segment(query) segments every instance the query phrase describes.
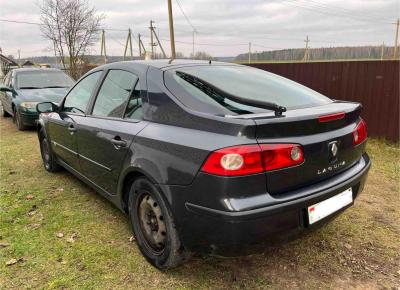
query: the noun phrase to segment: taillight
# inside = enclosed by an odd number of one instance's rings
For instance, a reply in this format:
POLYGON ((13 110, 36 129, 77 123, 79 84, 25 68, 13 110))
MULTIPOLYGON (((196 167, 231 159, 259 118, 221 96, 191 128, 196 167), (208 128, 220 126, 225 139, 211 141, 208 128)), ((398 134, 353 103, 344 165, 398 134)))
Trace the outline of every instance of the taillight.
POLYGON ((259 145, 244 145, 238 146, 230 147, 218 150, 212 153, 208 158, 203 166, 202 171, 208 173, 217 175, 228 176, 238 176, 242 175, 253 174, 263 172, 263 168, 261 158, 261 150, 259 145))
POLYGON ((266 171, 280 169, 293 166, 298 165, 304 162, 304 156, 303 151, 301 146, 296 144, 261 144, 263 159, 264 166, 266 171))
POLYGON ((259 173, 266 171, 279 169, 298 165, 305 161, 302 147, 297 144, 262 144, 260 145, 244 145, 225 148, 216 151, 210 154, 203 166, 201 171, 212 174, 226 176, 238 176, 259 173))
POLYGON ((353 132, 353 145, 355 146, 362 143, 362 142, 366 140, 367 136, 367 130, 365 121, 362 118, 353 132))
POLYGON ((343 112, 338 112, 340 113, 335 113, 327 115, 320 116, 319 115, 318 120, 320 123, 329 122, 331 121, 343 119, 345 117, 345 113, 343 112))

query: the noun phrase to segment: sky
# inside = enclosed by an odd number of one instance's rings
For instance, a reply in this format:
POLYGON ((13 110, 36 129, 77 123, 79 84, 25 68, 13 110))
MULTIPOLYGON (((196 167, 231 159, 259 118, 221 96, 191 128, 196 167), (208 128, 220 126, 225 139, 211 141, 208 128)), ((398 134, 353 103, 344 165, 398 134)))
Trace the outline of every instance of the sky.
MULTIPOLYGON (((395 23, 400 14, 400 0, 172 0, 175 30, 176 50, 188 56, 192 51, 193 30, 198 31, 195 35, 195 51, 204 51, 214 56, 233 56, 248 52, 250 41, 252 52, 290 48, 301 48, 305 46, 305 37, 309 35, 309 47, 376 45, 384 44, 393 46, 395 34, 395 23), (182 9, 189 20, 183 14, 182 9)), ((136 39, 138 33, 142 34, 145 46, 149 49, 149 21, 154 20, 159 37, 168 55, 170 51, 167 6, 167 0, 88 0, 89 5, 94 6, 98 12, 104 14, 103 26, 106 30, 106 45, 108 55, 122 55, 128 28, 131 28, 135 37, 133 41, 134 55, 139 54, 136 39)), ((21 58, 35 56, 52 55, 51 43, 42 36, 38 25, 33 25, 5 22, 1 20, 40 22, 39 0, 0 0, 0 45, 4 54, 17 56, 20 49, 21 58)), ((100 41, 90 48, 90 54, 100 54, 100 41)))

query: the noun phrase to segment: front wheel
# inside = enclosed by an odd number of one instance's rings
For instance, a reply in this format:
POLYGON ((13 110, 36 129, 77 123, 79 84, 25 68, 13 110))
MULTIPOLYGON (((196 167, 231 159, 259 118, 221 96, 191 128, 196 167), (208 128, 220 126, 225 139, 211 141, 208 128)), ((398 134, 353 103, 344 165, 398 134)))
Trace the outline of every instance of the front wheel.
POLYGON ((24 125, 22 119, 21 121, 21 117, 18 111, 14 107, 13 114, 14 115, 13 118, 14 122, 18 130, 22 131, 27 129, 27 126, 24 125))
POLYGON ((39 136, 40 149, 43 162, 43 164, 46 170, 50 172, 56 172, 61 170, 63 168, 58 164, 56 163, 54 155, 51 149, 50 145, 46 136, 43 129, 41 129, 39 136))
POLYGON ((183 263, 188 256, 180 241, 173 217, 158 189, 147 178, 138 178, 133 184, 130 191, 129 204, 129 214, 139 249, 146 259, 154 266, 159 269, 164 270, 175 267, 183 263))

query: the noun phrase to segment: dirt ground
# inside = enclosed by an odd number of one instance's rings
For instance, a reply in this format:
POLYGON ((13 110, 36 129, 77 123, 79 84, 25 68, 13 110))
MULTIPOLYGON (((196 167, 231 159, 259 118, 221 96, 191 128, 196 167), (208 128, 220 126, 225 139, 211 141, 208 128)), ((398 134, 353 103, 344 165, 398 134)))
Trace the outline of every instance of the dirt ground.
POLYGON ((373 163, 365 189, 352 207, 326 226, 283 245, 267 247, 261 254, 238 258, 225 258, 205 256, 195 256, 191 261, 179 268, 168 272, 160 272, 148 264, 141 255, 135 243, 129 240, 131 233, 127 218, 91 189, 65 171, 55 174, 47 173, 42 166, 35 131, 18 132, 9 118, 0 118, 0 289, 202 289, 400 289, 400 196, 399 192, 400 152, 398 144, 388 144, 381 140, 369 139, 368 150, 373 163))

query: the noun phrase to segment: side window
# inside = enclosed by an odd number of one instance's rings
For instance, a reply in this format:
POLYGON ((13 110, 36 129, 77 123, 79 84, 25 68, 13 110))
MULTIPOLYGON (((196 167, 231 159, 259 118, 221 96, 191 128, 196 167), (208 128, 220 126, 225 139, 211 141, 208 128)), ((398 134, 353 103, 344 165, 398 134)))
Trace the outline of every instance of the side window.
POLYGON ((84 114, 92 93, 100 76, 103 71, 99 71, 89 75, 83 79, 70 91, 65 100, 63 108, 63 111, 81 114, 84 114))
POLYGON ((93 110, 92 115, 98 116, 111 117, 122 118, 125 109, 133 88, 139 77, 129 72, 120 70, 110 70, 107 75, 102 85, 95 102, 93 110))
POLYGON ((138 82, 134 89, 134 90, 129 100, 126 111, 124 117, 125 118, 131 119, 142 120, 143 118, 142 100, 141 95, 140 83, 138 82))

